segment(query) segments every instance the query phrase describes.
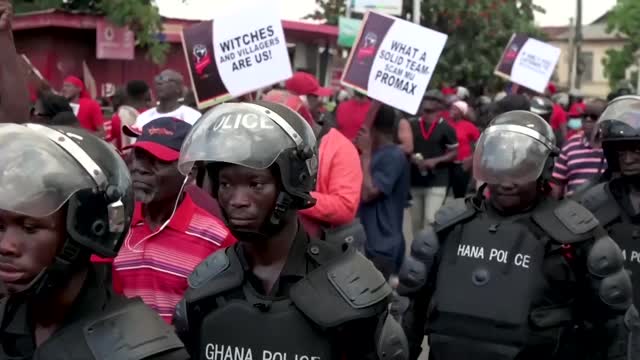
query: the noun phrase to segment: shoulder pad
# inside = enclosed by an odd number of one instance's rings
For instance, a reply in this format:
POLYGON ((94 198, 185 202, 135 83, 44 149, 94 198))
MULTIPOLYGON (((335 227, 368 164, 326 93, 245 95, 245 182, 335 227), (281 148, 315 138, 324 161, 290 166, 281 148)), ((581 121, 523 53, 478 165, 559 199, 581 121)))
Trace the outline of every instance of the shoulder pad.
POLYGON ((331 328, 353 320, 368 318, 378 315, 386 311, 392 290, 380 272, 375 268, 371 262, 353 248, 349 248, 344 252, 323 266, 313 271, 293 286, 290 292, 290 296, 295 305, 316 324, 324 328, 331 328))
POLYGON ((96 359, 102 360, 121 359, 140 360, 169 351, 183 349, 184 347, 172 328, 168 325, 151 309, 140 300, 128 301, 126 305, 87 324, 83 330, 86 342, 96 359))
POLYGON ((611 195, 607 188, 609 183, 601 183, 591 188, 575 199, 579 202, 595 215, 601 224, 605 226, 620 216, 620 208, 615 200, 611 195))
POLYGON ((332 264, 328 269, 329 280, 334 287, 348 304, 357 309, 368 307, 381 301, 390 295, 392 291, 386 280, 380 272, 376 269, 372 263, 361 254, 353 251, 352 256, 344 257, 339 261, 332 264))
POLYGON ((230 264, 226 251, 217 251, 209 256, 196 267, 193 272, 189 275, 188 280, 189 287, 194 288, 198 288, 229 268, 230 264))
POLYGON ((563 244, 575 243, 589 239, 593 237, 592 232, 598 227, 599 223, 593 214, 583 206, 572 200, 564 200, 555 206, 545 206, 540 210, 533 213, 532 220, 549 235, 553 239, 563 244))
POLYGON ((208 257, 196 267, 194 271, 188 278, 189 288, 185 294, 185 298, 187 302, 192 302, 202 298, 220 294, 241 285, 244 279, 244 270, 236 251, 236 247, 234 246, 218 251, 208 257))
POLYGON ((454 201, 439 209, 435 216, 434 228, 436 233, 444 231, 457 224, 474 216, 476 212, 466 201, 465 199, 455 199, 454 201))

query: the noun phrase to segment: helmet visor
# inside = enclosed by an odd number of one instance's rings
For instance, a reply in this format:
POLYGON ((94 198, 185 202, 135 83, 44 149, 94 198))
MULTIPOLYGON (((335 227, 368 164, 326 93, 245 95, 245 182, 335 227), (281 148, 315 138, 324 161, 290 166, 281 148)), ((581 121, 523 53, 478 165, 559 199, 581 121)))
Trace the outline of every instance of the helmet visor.
POLYGON ((539 178, 543 171, 548 157, 550 153, 550 149, 537 139, 520 132, 502 130, 497 126, 487 128, 479 140, 478 145, 474 153, 473 170, 474 176, 480 181, 492 184, 512 183, 522 184, 534 181, 539 178))
POLYGON ((34 217, 43 217, 53 213, 62 207, 73 194, 82 189, 91 188, 96 186, 94 181, 72 156, 46 137, 24 126, 13 124, 0 124, 0 164, 4 165, 0 171, 0 209, 34 217))
POLYGON ((621 98, 612 102, 605 110, 598 121, 598 125, 601 131, 600 135, 604 141, 613 140, 631 139, 638 140, 640 137, 640 102, 638 98, 634 97, 621 98))
POLYGON ((207 113, 196 123, 182 146, 179 167, 180 171, 184 174, 188 174, 195 163, 200 161, 209 162, 221 162, 234 164, 256 169, 265 169, 272 165, 283 151, 304 143, 315 147, 315 143, 309 144, 309 139, 303 139, 303 134, 299 134, 281 117, 268 109, 255 104, 241 103, 229 103, 217 106, 207 113))

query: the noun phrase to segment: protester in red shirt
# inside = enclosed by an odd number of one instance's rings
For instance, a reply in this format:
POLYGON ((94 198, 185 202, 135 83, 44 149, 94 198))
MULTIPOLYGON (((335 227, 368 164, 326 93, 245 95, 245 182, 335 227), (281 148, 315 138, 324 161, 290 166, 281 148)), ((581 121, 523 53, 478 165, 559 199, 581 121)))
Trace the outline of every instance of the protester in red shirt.
POLYGON ((64 97, 68 99, 81 126, 101 137, 105 138, 104 121, 102 110, 99 103, 92 99, 90 97, 82 80, 74 76, 69 76, 64 81, 61 92, 64 97))
POLYGON ((105 122, 105 130, 107 135, 106 140, 112 143, 116 148, 121 149, 132 142, 128 139, 122 137, 122 126, 134 126, 138 115, 149 108, 148 100, 150 97, 150 88, 143 80, 134 80, 127 83, 124 96, 124 102, 113 115, 110 121, 105 122))
MULTIPOLYGON (((361 187, 363 176, 360 164, 360 159, 355 145, 335 129, 324 129, 314 121, 310 123, 319 142, 319 150, 318 177, 315 191, 311 192, 312 197, 317 201, 313 207, 299 211, 300 219, 307 232, 313 236, 320 238, 324 229, 348 224, 354 221, 360 203, 361 187)), ((295 95, 279 90, 273 90, 265 95, 262 100, 284 104, 297 112, 303 117, 307 116, 308 110, 302 101, 295 95)))
POLYGON ((198 206, 184 190, 185 177, 180 174, 177 167, 180 148, 191 127, 187 122, 172 118, 159 118, 146 124, 139 135, 126 126, 123 130, 129 136, 138 136, 132 147, 131 171, 136 200, 136 205, 131 230, 113 264, 114 283, 120 284, 124 296, 131 297, 139 296, 167 322, 171 323, 175 307, 188 286, 187 277, 199 263, 214 252, 233 244, 235 240, 223 222, 198 206))
POLYGON ((465 118, 468 112, 469 108, 468 104, 463 101, 458 101, 452 104, 450 113, 451 119, 451 124, 455 130, 458 141, 458 154, 452 170, 453 175, 451 181, 452 188, 455 198, 461 198, 466 196, 471 178, 471 171, 473 151, 473 147, 480 137, 480 131, 474 124, 465 118))
POLYGON ((364 95, 356 92, 352 98, 339 104, 336 111, 336 119, 338 130, 348 139, 353 142, 354 142, 365 121, 371 105, 371 101, 364 95))

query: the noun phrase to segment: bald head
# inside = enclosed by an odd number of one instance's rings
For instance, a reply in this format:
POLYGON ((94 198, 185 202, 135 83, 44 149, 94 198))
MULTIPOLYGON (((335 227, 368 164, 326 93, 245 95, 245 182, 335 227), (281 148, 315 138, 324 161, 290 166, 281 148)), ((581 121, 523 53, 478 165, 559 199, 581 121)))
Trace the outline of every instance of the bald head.
POLYGON ((155 79, 156 94, 160 102, 176 101, 182 96, 184 79, 180 73, 171 69, 166 69, 159 74, 155 79))

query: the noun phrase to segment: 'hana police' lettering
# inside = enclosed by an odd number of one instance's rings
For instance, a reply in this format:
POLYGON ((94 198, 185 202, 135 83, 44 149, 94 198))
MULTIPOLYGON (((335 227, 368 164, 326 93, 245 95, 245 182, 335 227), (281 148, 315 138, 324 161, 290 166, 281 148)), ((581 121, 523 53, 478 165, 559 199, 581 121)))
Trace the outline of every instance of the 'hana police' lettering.
POLYGON ((242 128, 251 129, 273 129, 274 126, 271 120, 266 117, 251 113, 229 113, 221 116, 221 120, 216 123, 213 129, 214 131, 236 129, 242 128))
MULTIPOLYGON (((480 259, 485 260, 485 249, 481 246, 477 246, 462 244, 458 245, 457 254, 458 257, 464 257, 474 259, 480 259)), ((493 248, 488 251, 488 261, 502 263, 506 264, 510 262, 509 251, 493 248)), ((531 261, 531 256, 529 255, 517 253, 512 259, 512 262, 515 266, 527 269, 529 269, 531 261)), ((640 253, 636 253, 637 261, 640 262, 640 253)))
POLYGON ((252 349, 248 348, 215 344, 207 344, 205 350, 205 355, 207 360, 286 360, 323 360, 318 356, 300 354, 291 354, 283 352, 270 351, 266 350, 262 351, 260 358, 254 358, 252 349))
POLYGON ((321 360, 321 358, 317 356, 303 355, 295 354, 291 354, 279 352, 272 352, 265 350, 263 353, 262 360, 321 360))
POLYGON ((220 345, 216 344, 207 344, 205 350, 205 355, 207 360, 254 360, 252 350, 249 348, 237 347, 220 345))
POLYGON ((630 257, 627 257, 627 253, 626 249, 622 249, 622 253, 623 257, 627 262, 632 263, 640 263, 640 252, 636 251, 630 251, 630 257))

